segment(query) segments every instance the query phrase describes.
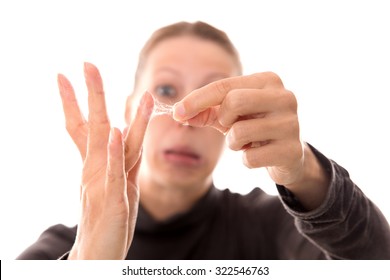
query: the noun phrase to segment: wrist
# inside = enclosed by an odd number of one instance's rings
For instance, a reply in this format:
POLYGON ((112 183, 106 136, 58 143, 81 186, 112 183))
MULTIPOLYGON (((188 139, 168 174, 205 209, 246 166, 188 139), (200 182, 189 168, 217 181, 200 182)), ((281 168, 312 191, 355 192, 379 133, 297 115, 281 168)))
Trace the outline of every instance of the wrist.
POLYGON ((328 190, 330 179, 329 175, 309 146, 306 142, 304 145, 304 152, 303 163, 301 173, 298 179, 294 183, 284 186, 288 189, 293 193, 304 207, 308 210, 312 210, 320 206, 324 200, 326 196, 328 190))

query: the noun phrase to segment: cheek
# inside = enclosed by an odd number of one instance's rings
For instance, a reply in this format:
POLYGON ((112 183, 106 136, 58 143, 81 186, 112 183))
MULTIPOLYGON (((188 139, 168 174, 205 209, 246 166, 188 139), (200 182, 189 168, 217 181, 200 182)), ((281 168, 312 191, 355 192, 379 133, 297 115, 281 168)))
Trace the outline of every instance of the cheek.
POLYGON ((144 137, 143 148, 143 164, 150 166, 154 166, 159 163, 158 156, 158 152, 164 140, 164 128, 167 132, 167 127, 162 123, 155 119, 151 119, 150 121, 144 137))
POLYGON ((163 137, 165 131, 169 130, 168 129, 167 125, 162 121, 161 121, 157 118, 152 118, 149 123, 148 127, 145 134, 144 143, 144 148, 149 147, 147 148, 156 146, 156 144, 161 142, 161 138, 163 137))

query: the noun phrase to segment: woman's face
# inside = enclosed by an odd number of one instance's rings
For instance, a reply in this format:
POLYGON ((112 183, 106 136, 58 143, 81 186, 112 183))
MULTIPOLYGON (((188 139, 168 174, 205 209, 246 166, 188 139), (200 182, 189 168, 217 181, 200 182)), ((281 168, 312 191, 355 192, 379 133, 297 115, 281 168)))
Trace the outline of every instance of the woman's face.
MULTIPOLYGON (((183 187, 211 183, 211 175, 223 150, 224 144, 224 135, 211 127, 199 128, 182 125, 174 121, 170 115, 157 115, 152 117, 144 141, 141 175, 161 185, 173 187, 179 186, 183 187)), ((141 72, 137 88, 141 90, 148 90, 155 98, 161 102, 172 105, 194 90, 214 81, 238 74, 238 68, 231 55, 216 43, 191 36, 181 36, 163 40, 152 49, 141 72)))

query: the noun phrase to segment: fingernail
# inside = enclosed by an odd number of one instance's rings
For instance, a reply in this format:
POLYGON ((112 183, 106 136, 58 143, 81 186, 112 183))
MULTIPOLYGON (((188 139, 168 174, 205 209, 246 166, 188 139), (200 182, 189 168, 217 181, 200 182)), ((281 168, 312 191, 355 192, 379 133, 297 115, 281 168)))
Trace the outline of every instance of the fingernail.
POLYGON ((69 81, 67 79, 63 74, 59 73, 57 76, 57 81, 60 93, 63 96, 70 96, 69 92, 72 88, 69 81))
POLYGON ((95 71, 96 67, 93 64, 88 62, 84 62, 84 75, 86 79, 88 75, 89 78, 91 78, 96 70, 95 71))
POLYGON ((90 70, 93 66, 92 64, 88 62, 84 62, 84 71, 90 70))
POLYGON ((184 119, 186 112, 186 111, 183 104, 181 103, 176 103, 173 108, 173 117, 176 121, 180 121, 184 119))
POLYGON ((57 73, 57 82, 60 89, 61 94, 63 92, 61 91, 64 87, 63 82, 63 75, 59 73, 58 75, 57 73))
POLYGON ((84 62, 84 75, 86 75, 87 71, 89 68, 89 66, 87 62, 84 62))

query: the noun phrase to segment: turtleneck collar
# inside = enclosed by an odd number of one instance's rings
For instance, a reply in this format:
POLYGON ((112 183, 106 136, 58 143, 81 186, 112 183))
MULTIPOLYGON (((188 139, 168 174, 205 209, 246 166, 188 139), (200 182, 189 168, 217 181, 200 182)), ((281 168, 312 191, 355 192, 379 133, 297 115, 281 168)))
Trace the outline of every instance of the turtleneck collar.
POLYGON ((140 203, 138 213, 135 233, 149 234, 157 234, 175 232, 193 228, 194 224, 204 221, 214 213, 221 193, 216 189, 214 185, 211 185, 209 189, 204 196, 199 199, 192 208, 185 212, 173 216, 163 221, 157 221, 150 215, 140 203))

